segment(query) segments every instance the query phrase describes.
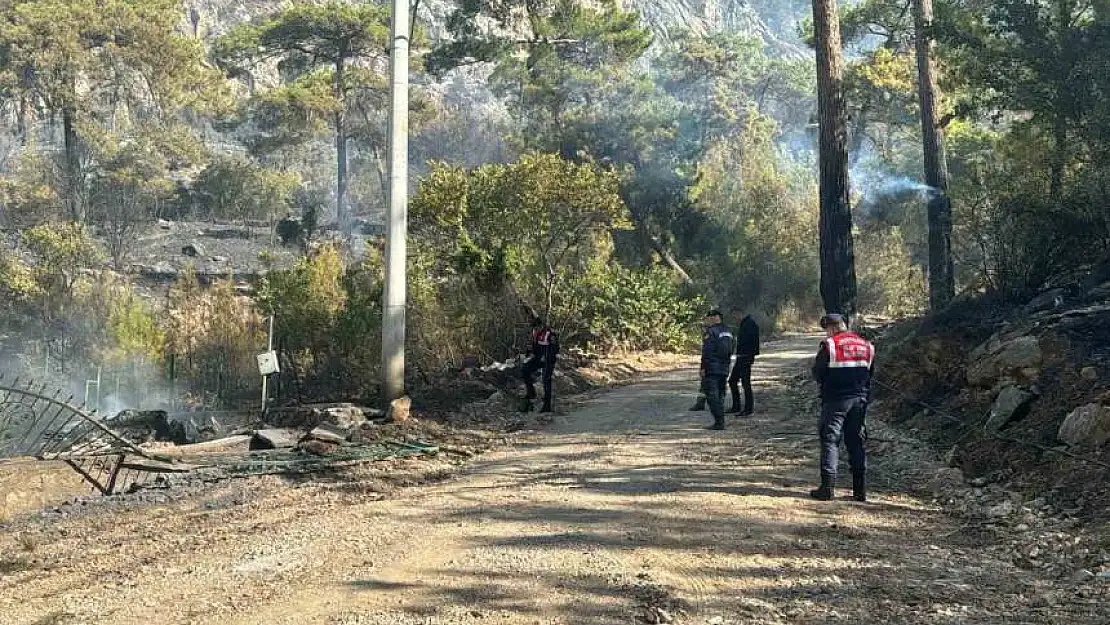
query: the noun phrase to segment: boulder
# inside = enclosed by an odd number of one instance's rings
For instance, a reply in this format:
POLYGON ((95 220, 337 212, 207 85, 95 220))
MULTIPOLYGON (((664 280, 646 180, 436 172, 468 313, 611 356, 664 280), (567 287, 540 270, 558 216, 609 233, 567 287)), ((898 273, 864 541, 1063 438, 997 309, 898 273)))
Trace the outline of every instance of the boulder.
POLYGON ((332 455, 338 451, 339 445, 333 443, 325 442, 314 439, 309 439, 301 443, 298 447, 302 452, 318 456, 327 456, 332 455))
POLYGON ((392 401, 386 415, 388 421, 395 423, 405 423, 410 419, 411 413, 411 399, 406 396, 392 401))
POLYGON ((1089 296, 1094 299, 1103 299, 1110 298, 1110 282, 1106 282, 1092 288, 1089 292, 1089 296))
POLYGON ((314 428, 306 435, 305 440, 310 439, 333 444, 340 445, 346 442, 350 434, 349 430, 330 424, 324 423, 314 428))
POLYGON ((349 430, 356 428, 367 420, 367 413, 379 414, 379 411, 373 411, 348 403, 337 404, 311 404, 271 409, 267 417, 267 423, 280 428, 292 428, 309 430, 323 423, 328 423, 349 430))
POLYGON ((1019 420, 1028 412, 1029 406, 1036 397, 1035 394, 1015 386, 1008 386, 1000 392, 992 406, 986 427, 989 431, 998 431, 1012 421, 1019 420))
POLYGON ((322 424, 331 424, 342 428, 351 429, 358 427, 367 420, 366 412, 363 408, 350 404, 337 404, 339 405, 330 406, 323 409, 323 415, 322 424))
POLYGON ((167 277, 178 276, 178 270, 174 265, 167 261, 160 261, 149 267, 145 268, 144 273, 167 277))
POLYGON ((1088 366, 1081 369, 1080 373, 1081 379, 1091 382, 1097 381, 1099 377, 1098 372, 1096 368, 1092 366, 1088 366))
POLYGON ((250 450, 259 450, 286 449, 296 447, 298 440, 298 434, 294 431, 282 429, 265 429, 254 432, 251 438, 249 446, 250 450))
POLYGON ((1025 305, 1023 311, 1027 315, 1059 307, 1063 304, 1065 289, 1056 288, 1042 293, 1031 300, 1025 305))
POLYGON ((964 477, 961 469, 950 467, 939 469, 927 485, 929 489, 935 496, 948 495, 953 495, 964 486, 964 477))
POLYGON ((199 243, 191 243, 182 247, 181 251, 183 255, 193 258, 197 258, 206 256, 204 249, 199 243))
POLYGON ((973 353, 983 354, 968 367, 967 378, 969 383, 976 386, 989 387, 1000 377, 1009 373, 1038 369, 1043 361, 1043 354, 1037 337, 1025 335, 984 348, 976 348, 973 353))
POLYGON ((1061 441, 1071 446, 1098 448, 1110 440, 1110 407, 1092 403, 1077 408, 1068 414, 1060 428, 1057 437, 1061 441))
POLYGON ((1001 349, 1002 340, 996 333, 986 341, 974 348, 969 355, 969 362, 976 362, 981 360, 987 356, 996 352, 1001 349))

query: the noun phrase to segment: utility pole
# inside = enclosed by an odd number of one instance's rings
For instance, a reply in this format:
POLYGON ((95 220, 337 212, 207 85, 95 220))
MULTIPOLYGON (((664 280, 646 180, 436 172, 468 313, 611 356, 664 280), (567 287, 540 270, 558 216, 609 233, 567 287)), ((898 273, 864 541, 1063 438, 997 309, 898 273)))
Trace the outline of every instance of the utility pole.
POLYGON ((386 228, 385 279, 382 332, 382 394, 385 401, 390 402, 404 395, 406 299, 406 270, 408 163, 408 106, 410 14, 409 0, 392 0, 391 96, 389 134, 390 189, 386 228))

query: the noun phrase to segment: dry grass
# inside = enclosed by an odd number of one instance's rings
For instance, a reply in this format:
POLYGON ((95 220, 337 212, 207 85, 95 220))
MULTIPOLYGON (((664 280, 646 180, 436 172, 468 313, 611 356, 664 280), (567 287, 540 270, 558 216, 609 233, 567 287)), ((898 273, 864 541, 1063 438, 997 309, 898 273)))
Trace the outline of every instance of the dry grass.
POLYGON ((24 552, 31 553, 35 552, 38 549, 39 545, 37 538, 33 535, 27 532, 22 532, 17 539, 17 543, 24 552))

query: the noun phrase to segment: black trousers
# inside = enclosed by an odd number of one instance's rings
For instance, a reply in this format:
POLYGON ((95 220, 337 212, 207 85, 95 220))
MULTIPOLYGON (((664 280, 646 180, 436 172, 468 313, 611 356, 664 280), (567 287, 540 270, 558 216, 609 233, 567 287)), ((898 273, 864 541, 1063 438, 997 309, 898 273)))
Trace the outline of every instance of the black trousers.
POLYGON ((723 400, 725 385, 725 379, 723 375, 719 376, 706 375, 702 379, 701 390, 704 395, 715 424, 722 425, 725 423, 723 400))
POLYGON ((866 454, 864 446, 864 435, 866 411, 866 401, 862 398, 850 398, 823 402, 819 433, 821 445, 820 469, 822 474, 835 477, 838 471, 839 447, 842 440, 847 447, 851 471, 855 475, 862 475, 866 470, 866 454))
POLYGON ((542 370, 542 378, 544 394, 544 406, 550 406, 552 399, 552 385, 555 362, 554 358, 533 357, 522 365, 521 374, 526 387, 526 396, 528 400, 536 399, 536 390, 534 384, 534 377, 537 372, 542 370))
POLYGON ((732 407, 734 411, 740 404, 740 385, 742 383, 744 399, 744 413, 751 413, 753 410, 753 397, 751 380, 754 358, 740 358, 738 357, 734 365, 731 373, 728 379, 728 384, 731 392, 732 400, 732 407))
MULTIPOLYGON (((704 410, 707 396, 704 390, 704 379, 699 387, 699 393, 695 406, 697 410, 704 410)), ((723 402, 727 388, 725 376, 712 376, 718 381, 720 393, 723 402)))

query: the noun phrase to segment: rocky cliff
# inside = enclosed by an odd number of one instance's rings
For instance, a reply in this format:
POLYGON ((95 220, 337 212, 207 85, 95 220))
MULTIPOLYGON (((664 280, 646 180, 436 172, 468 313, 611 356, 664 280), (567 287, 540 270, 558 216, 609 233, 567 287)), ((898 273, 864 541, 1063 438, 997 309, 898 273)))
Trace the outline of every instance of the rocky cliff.
MULTIPOLYGON (((734 32, 761 38, 777 49, 796 53, 802 51, 798 48, 797 23, 808 14, 808 4, 789 0, 757 0, 758 4, 744 0, 624 0, 626 6, 639 11, 658 38, 664 41, 685 30, 703 34, 718 31, 734 32)), ((288 0, 186 0, 185 7, 189 27, 195 35, 206 39, 218 36, 236 25, 289 4, 288 0)), ((419 17, 434 40, 444 35, 443 25, 455 4, 451 0, 420 0, 419 17)))

